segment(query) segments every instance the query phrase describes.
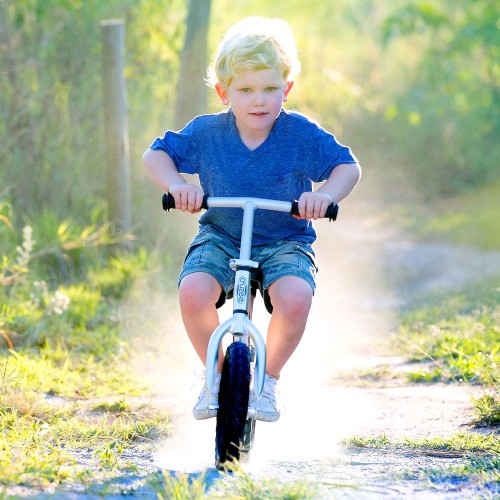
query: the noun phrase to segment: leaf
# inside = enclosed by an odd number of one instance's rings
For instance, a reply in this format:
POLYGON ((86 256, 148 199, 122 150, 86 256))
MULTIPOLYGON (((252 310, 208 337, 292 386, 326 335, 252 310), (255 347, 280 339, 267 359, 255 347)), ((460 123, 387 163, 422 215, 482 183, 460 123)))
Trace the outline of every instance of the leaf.
POLYGON ((57 230, 57 234, 61 242, 65 241, 68 239, 69 235, 70 222, 68 221, 63 221, 59 226, 57 230))

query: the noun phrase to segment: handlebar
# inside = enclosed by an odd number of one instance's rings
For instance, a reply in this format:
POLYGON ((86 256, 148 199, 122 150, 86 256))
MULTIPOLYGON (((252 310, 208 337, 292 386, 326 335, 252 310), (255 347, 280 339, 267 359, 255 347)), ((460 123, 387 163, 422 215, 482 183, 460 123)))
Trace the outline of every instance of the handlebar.
MULTIPOLYGON (((201 208, 206 209, 211 207, 242 208, 249 203, 254 204, 256 208, 281 211, 290 213, 292 215, 299 215, 298 204, 297 199, 290 202, 263 199, 257 198, 235 197, 209 197, 205 195, 202 202, 201 208)), ((162 199, 163 210, 168 211, 175 209, 175 201, 173 197, 170 193, 164 193, 162 199)), ((336 221, 339 209, 338 204, 333 203, 328 206, 326 213, 323 218, 327 218, 330 221, 336 221)))

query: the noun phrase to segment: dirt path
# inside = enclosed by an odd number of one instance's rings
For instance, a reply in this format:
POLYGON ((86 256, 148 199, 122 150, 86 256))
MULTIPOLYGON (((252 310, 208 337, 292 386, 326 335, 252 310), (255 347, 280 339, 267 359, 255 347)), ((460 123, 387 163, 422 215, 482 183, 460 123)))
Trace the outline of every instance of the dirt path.
MULTIPOLYGON (((311 480, 327 486, 321 498, 464 498, 477 494, 486 499, 489 492, 475 489, 474 485, 446 482, 430 487, 423 481, 395 478, 395 474, 422 469, 446 469, 464 463, 459 456, 395 450, 387 451, 349 448, 341 445, 341 440, 353 436, 386 436, 390 438, 445 437, 465 430, 472 417, 471 388, 451 385, 392 385, 388 382, 364 387, 354 386, 345 374, 385 363, 396 369, 401 360, 387 355, 387 336, 396 329, 398 309, 421 292, 458 287, 474 277, 491 273, 500 274, 500 253, 487 253, 441 245, 414 245, 375 217, 349 215, 348 205, 337 224, 319 223, 317 252, 320 265, 317 293, 304 339, 282 374, 280 389, 284 407, 282 418, 275 424, 258 423, 255 446, 246 470, 257 477, 278 477, 285 480, 311 480)), ((155 380, 158 395, 149 403, 172 413, 173 435, 155 446, 126 451, 127 458, 146 474, 162 469, 172 473, 185 472, 196 476, 203 472, 209 482, 219 475, 213 468, 214 420, 196 422, 189 413, 199 390, 193 371, 202 368, 184 334, 175 304, 171 304, 166 313, 164 298, 156 297, 156 301, 129 313, 136 320, 130 327, 137 330, 141 348, 136 364, 137 370, 155 380)), ((146 487, 132 487, 136 478, 124 477, 116 480, 117 490, 133 489, 140 498, 155 498, 155 493, 146 487)), ((269 318, 261 305, 256 304, 255 321, 264 330, 269 318)), ((90 498, 72 491, 71 498, 90 498)), ((90 459, 82 454, 77 460, 84 464, 90 459)), ((67 499, 68 491, 58 494, 67 499)))
MULTIPOLYGON (((473 277, 500 272, 500 253, 486 253, 443 245, 415 245, 374 218, 353 216, 336 225, 321 222, 318 226, 320 237, 317 247, 320 269, 318 290, 304 340, 284 371, 280 383, 284 409, 282 418, 275 424, 259 423, 252 459, 245 469, 255 474, 293 480, 310 479, 324 483, 342 485, 331 490, 334 498, 372 498, 406 496, 428 498, 460 498, 477 492, 471 484, 445 485, 421 493, 422 481, 395 481, 394 473, 427 468, 444 469, 462 464, 463 458, 437 453, 424 455, 412 452, 351 449, 340 445, 341 440, 353 436, 385 436, 392 438, 446 437, 467 430, 472 417, 471 388, 451 385, 430 385, 351 387, 348 378, 339 383, 338 375, 347 371, 359 371, 378 364, 387 364, 396 369, 401 360, 387 356, 387 337, 395 328, 398 309, 409 302, 418 293, 462 286, 473 277)), ((186 370, 179 380, 179 393, 170 395, 170 408, 177 408, 174 422, 177 433, 156 453, 155 462, 163 469, 192 472, 211 469, 213 461, 214 421, 195 422, 189 413, 199 388, 189 391, 185 381, 194 379, 187 372, 190 363, 183 365, 186 370)), ((269 318, 258 305, 254 316, 258 325, 265 325, 269 318)))

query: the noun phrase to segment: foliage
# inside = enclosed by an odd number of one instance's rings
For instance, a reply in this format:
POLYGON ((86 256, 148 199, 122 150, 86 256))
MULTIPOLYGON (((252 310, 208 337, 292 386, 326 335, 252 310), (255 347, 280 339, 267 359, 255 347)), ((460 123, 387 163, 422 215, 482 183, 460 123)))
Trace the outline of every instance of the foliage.
POLYGON ((164 100, 172 92, 168 84, 177 65, 183 2, 174 0, 151 1, 109 0, 59 0, 49 3, 44 0, 5 0, 0 3, 0 65, 4 70, 0 83, 0 152, 3 166, 0 183, 8 188, 16 204, 18 213, 37 214, 40 207, 49 207, 60 219, 69 214, 73 219, 91 211, 96 199, 101 205, 105 196, 102 117, 100 39, 100 20, 117 17, 126 20, 129 29, 127 39, 130 54, 127 58, 127 73, 131 103, 131 137, 136 138, 136 130, 145 130, 144 118, 168 107, 153 106, 156 98, 164 100), (30 175, 19 175, 20 169, 30 175), (160 11, 169 17, 168 23, 160 11))
POLYGON ((144 249, 138 249, 135 253, 119 252, 109 258, 105 265, 89 271, 88 276, 89 282, 96 288, 100 290, 103 296, 118 299, 122 299, 135 282, 135 281, 149 272, 148 270, 151 266, 151 255, 144 249))
MULTIPOLYGON (((304 3, 297 0, 287 2, 285 13, 281 2, 217 0, 213 2, 209 49, 212 54, 225 29, 242 16, 253 14, 287 18, 296 34, 303 66, 288 104, 310 114, 341 138, 345 137, 369 169, 396 162, 427 193, 449 193, 482 183, 494 177, 498 146, 498 34, 495 9, 489 0, 471 0, 426 2, 421 0, 385 2, 373 0, 335 2, 335 9, 320 0, 304 3)), ((67 218, 78 223, 97 206, 102 207, 106 199, 103 155, 100 38, 99 22, 107 18, 122 18, 126 24, 126 71, 130 129, 134 211, 138 225, 149 229, 158 204, 141 178, 140 155, 156 136, 172 125, 178 70, 187 6, 187 0, 90 0, 83 2, 75 0, 3 0, 0 4, 0 64, 4 70, 0 83, 0 154, 3 160, 0 181, 15 202, 17 217, 35 215, 46 208, 60 220, 67 218)), ((223 109, 215 96, 209 105, 212 111, 223 109)))
POLYGON ((485 183, 496 175, 496 165, 500 149, 496 138, 500 132, 498 83, 500 79, 498 19, 497 9, 489 1, 463 0, 456 2, 442 0, 435 2, 418 1, 407 3, 386 18, 381 26, 384 45, 406 39, 408 43, 422 48, 417 64, 408 61, 404 68, 409 70, 402 80, 399 91, 385 111, 386 117, 392 125, 390 129, 393 139, 403 141, 417 168, 416 177, 418 182, 426 187, 428 193, 449 194, 485 183), (398 128, 405 136, 397 133, 398 128))

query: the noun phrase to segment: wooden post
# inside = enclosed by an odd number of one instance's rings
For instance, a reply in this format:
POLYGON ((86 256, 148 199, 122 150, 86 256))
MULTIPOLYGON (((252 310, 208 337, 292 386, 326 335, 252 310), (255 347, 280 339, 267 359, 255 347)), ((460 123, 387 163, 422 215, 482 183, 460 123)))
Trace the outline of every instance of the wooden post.
POLYGON ((110 219, 115 236, 121 236, 127 234, 131 230, 130 167, 128 129, 126 90, 124 75, 124 24, 122 20, 107 20, 101 22, 103 93, 103 98, 105 129, 105 150, 106 166, 107 200, 110 219))

